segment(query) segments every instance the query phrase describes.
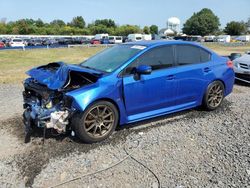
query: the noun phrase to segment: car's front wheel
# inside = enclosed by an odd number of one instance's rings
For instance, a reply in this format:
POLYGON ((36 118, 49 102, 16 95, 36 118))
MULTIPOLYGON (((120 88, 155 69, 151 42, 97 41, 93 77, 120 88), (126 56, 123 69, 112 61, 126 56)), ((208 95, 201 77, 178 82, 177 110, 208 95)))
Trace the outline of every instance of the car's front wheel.
POLYGON ((89 106, 86 110, 73 120, 73 126, 75 130, 77 135, 83 142, 88 143, 92 143, 101 141, 105 139, 110 136, 115 129, 118 123, 119 115, 118 111, 114 104, 110 102, 106 101, 98 101, 89 106))
POLYGON ((215 81, 210 84, 209 85, 203 99, 203 103, 204 107, 208 110, 214 110, 220 106, 223 100, 224 96, 224 86, 222 82, 220 81, 215 81))

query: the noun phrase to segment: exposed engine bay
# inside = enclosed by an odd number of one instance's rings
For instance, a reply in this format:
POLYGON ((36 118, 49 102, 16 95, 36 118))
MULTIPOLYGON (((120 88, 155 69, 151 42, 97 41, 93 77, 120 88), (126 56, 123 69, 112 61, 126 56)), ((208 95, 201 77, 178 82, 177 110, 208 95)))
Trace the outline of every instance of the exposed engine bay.
POLYGON ((76 89, 78 89, 87 85, 95 83, 99 77, 86 72, 81 72, 73 70, 61 71, 62 65, 56 63, 52 63, 47 65, 36 68, 34 72, 37 74, 40 73, 39 78, 44 77, 44 82, 36 79, 34 75, 24 81, 24 87, 23 96, 24 102, 23 106, 25 110, 23 114, 25 127, 25 131, 26 135, 25 142, 29 142, 31 133, 34 126, 39 128, 50 129, 54 129, 58 134, 64 133, 71 128, 70 125, 70 119, 74 114, 77 110, 72 107, 72 98, 65 95, 66 93, 76 89), (51 84, 55 85, 57 81, 55 77, 60 81, 61 86, 55 89, 52 89, 48 87, 50 83, 48 83, 50 76, 52 77, 51 84))

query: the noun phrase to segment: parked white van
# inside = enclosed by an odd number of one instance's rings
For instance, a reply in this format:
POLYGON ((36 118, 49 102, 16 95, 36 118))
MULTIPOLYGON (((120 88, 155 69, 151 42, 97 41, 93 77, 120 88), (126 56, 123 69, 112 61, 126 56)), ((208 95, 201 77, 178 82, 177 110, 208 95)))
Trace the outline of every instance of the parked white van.
POLYGON ((231 40, 231 36, 229 35, 220 35, 216 37, 216 41, 218 42, 222 42, 229 43, 231 40))
POLYGON ((150 34, 143 34, 142 37, 143 40, 152 40, 152 35, 150 34))
POLYGON ((25 45, 25 43, 22 39, 18 38, 13 38, 13 40, 12 38, 8 44, 10 47, 24 47, 25 45))
POLYGON ((104 39, 109 37, 109 34, 97 34, 94 36, 94 40, 95 39, 99 40, 104 39))
POLYGON ((211 35, 207 36, 204 37, 205 42, 214 42, 216 37, 217 36, 211 35))
POLYGON ((122 37, 120 36, 109 36, 109 43, 112 44, 118 44, 122 43, 122 37))
POLYGON ((128 42, 132 42, 139 41, 143 40, 143 38, 142 34, 129 34, 128 37, 128 42))

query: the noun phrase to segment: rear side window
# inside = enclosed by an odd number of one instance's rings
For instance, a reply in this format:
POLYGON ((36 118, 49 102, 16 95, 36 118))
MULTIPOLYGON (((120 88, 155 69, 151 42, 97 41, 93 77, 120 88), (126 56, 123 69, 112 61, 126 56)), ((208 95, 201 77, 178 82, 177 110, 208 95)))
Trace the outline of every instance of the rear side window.
POLYGON ((177 63, 178 65, 182 65, 195 64, 209 61, 210 59, 210 53, 206 51, 201 48, 189 45, 177 45, 176 48, 176 57, 177 63))
POLYGON ((210 53, 202 49, 200 49, 201 61, 202 62, 207 62, 211 60, 211 56, 210 53))

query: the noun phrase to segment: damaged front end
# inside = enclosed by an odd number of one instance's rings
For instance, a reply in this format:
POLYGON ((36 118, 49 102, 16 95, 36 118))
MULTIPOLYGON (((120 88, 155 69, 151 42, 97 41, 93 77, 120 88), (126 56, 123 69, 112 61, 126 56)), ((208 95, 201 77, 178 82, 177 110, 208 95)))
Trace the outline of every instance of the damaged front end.
POLYGON ((34 128, 43 128, 45 133, 46 129, 51 129, 55 130, 58 134, 66 133, 66 131, 71 129, 70 122, 70 118, 72 118, 74 114, 77 110, 72 105, 73 99, 65 94, 71 91, 96 82, 98 78, 97 74, 86 72, 76 66, 70 66, 63 63, 52 63, 45 66, 38 67, 31 70, 26 73, 31 77, 24 81, 24 87, 23 96, 24 102, 23 106, 25 110, 23 114, 24 121, 25 127, 25 143, 29 142, 31 134, 34 128))

